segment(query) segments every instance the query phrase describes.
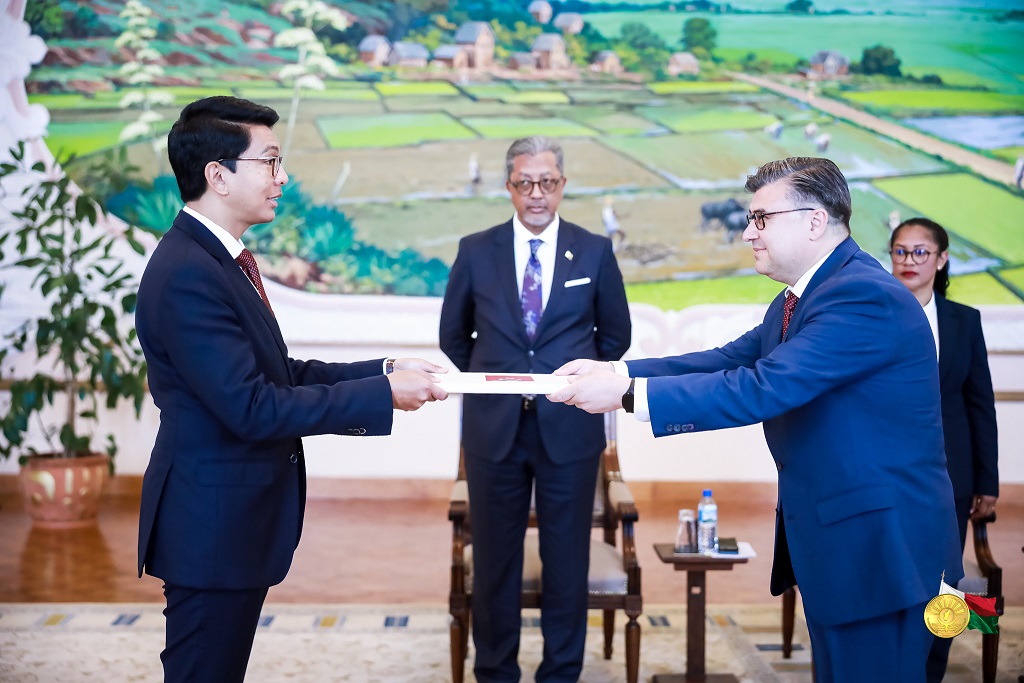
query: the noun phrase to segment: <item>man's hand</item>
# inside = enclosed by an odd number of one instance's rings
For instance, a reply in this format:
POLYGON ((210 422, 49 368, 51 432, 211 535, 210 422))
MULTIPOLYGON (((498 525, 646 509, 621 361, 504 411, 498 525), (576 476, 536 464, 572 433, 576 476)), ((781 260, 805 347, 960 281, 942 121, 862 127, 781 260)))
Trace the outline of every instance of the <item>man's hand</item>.
POLYGON ((395 360, 394 367, 395 370, 420 370, 429 373, 448 373, 448 368, 437 365, 429 361, 419 358, 400 358, 395 360))
POLYGON ((603 362, 586 359, 578 359, 568 362, 553 372, 554 375, 581 375, 598 370, 603 370, 612 371, 612 366, 610 362, 603 362))
MULTIPOLYGON (((446 399, 449 394, 439 387, 434 376, 426 371, 418 369, 404 369, 397 370, 386 376, 391 386, 394 408, 406 411, 418 410, 425 402, 446 399)), ((442 367, 439 372, 447 372, 442 367)), ((426 361, 421 361, 437 368, 426 361)))
POLYGON ((576 364, 592 364, 597 368, 585 374, 570 377, 570 386, 547 396, 548 400, 574 405, 590 413, 606 413, 622 408, 622 395, 628 390, 631 380, 612 371, 600 368, 609 364, 583 360, 574 361, 559 369, 560 371, 576 364))
POLYGON ((996 505, 997 497, 988 495, 975 495, 972 501, 970 516, 971 518, 978 519, 986 517, 993 513, 996 505))

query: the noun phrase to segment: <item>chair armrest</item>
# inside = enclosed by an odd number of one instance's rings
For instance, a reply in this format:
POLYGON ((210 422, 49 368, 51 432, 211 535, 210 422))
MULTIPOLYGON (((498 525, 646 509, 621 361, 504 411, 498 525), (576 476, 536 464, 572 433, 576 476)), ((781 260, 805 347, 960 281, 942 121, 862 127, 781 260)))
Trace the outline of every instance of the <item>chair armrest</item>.
POLYGON ((635 500, 631 492, 626 484, 620 480, 611 480, 608 485, 608 493, 609 501, 616 517, 625 522, 634 522, 638 519, 638 515, 635 505, 635 500))
POLYGON ((449 512, 448 517, 450 521, 464 521, 468 515, 469 508, 468 491, 468 484, 463 480, 457 480, 453 485, 449 500, 449 512))
POLYGON ((975 553, 975 558, 979 568, 988 581, 988 597, 1002 597, 1001 581, 1002 577, 1002 569, 994 560, 988 540, 987 527, 989 523, 995 523, 997 514, 993 513, 986 517, 971 520, 973 532, 973 542, 975 553))

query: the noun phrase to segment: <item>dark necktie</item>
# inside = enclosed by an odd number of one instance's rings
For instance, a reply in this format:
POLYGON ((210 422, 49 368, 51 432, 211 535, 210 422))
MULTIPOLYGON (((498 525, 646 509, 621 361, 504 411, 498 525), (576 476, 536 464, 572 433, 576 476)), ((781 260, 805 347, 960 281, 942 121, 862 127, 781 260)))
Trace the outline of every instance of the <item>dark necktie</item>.
POLYGON ((247 249, 243 249, 241 253, 236 258, 236 262, 242 267, 243 271, 254 286, 273 316, 273 310, 265 291, 255 258, 247 249))
POLYGON ((787 291, 787 295, 784 304, 784 313, 782 331, 782 339, 784 340, 789 324, 798 301, 798 297, 791 292, 793 291, 787 291))
POLYGON ((542 312, 542 278, 541 265, 537 257, 537 250, 544 240, 536 239, 529 240, 531 253, 524 272, 523 287, 521 294, 521 303, 523 319, 527 336, 532 341, 536 335, 542 312))

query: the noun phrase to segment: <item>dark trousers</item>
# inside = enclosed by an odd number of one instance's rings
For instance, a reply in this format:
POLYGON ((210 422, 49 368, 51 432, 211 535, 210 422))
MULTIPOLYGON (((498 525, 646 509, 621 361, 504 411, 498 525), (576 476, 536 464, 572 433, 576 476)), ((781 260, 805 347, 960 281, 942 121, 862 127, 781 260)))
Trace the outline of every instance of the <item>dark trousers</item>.
POLYGON ((167 606, 164 612, 166 619, 166 646, 161 654, 165 683, 241 683, 244 678, 261 610, 269 588, 245 590, 205 590, 164 584, 167 606))
MULTIPOLYGON (((925 663, 934 637, 927 629, 922 618, 927 601, 913 607, 874 618, 835 626, 824 626, 805 614, 813 652, 815 683, 863 683, 870 680, 879 683, 925 683, 925 663)), ((851 591, 850 600, 856 600, 856 591, 851 591)))
MULTIPOLYGON (((948 657, 953 639, 935 637, 927 661, 927 683, 940 683, 943 679, 947 667, 948 657)), ((962 553, 965 547, 966 537, 972 497, 955 498, 956 515, 959 527, 962 553)))
POLYGON ((508 683, 520 680, 520 669, 517 661, 521 628, 521 601, 524 541, 534 488, 542 569, 541 629, 544 640, 543 659, 534 679, 539 683, 577 681, 582 670, 587 618, 589 544, 599 453, 564 464, 552 463, 541 442, 536 411, 523 411, 512 452, 497 464, 467 453, 466 463, 473 534, 473 573, 472 630, 476 654, 474 670, 478 683, 508 683))

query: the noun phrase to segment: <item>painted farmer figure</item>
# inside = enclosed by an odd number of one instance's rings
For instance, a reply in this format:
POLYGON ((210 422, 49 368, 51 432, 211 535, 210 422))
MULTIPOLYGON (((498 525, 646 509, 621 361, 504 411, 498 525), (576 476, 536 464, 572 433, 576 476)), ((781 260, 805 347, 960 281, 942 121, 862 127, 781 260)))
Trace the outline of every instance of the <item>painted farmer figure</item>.
MULTIPOLYGON (((542 625, 545 652, 535 677, 538 682, 577 681, 582 668, 586 630, 590 530, 599 458, 605 446, 603 418, 530 396, 464 395, 462 437, 474 531, 472 629, 476 651, 475 672, 478 682, 519 681, 518 651, 521 626, 520 604, 525 534, 534 493, 543 572, 542 625)), ((506 154, 507 185, 515 211, 510 221, 463 238, 450 275, 440 320, 440 347, 460 371, 549 373, 577 356, 606 361, 620 358, 630 345, 631 324, 622 278, 609 240, 561 219, 557 212, 566 181, 561 147, 553 140, 538 136, 515 141, 506 154)))

